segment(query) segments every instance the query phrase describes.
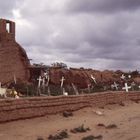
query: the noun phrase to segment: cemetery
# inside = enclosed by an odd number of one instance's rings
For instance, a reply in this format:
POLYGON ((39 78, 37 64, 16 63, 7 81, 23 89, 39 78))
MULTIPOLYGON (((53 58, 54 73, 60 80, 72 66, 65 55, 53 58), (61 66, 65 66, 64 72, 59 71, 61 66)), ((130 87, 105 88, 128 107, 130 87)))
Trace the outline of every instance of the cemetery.
MULTIPOLYGON (((83 110, 87 113, 87 112, 92 110, 93 115, 96 120, 99 116, 104 117, 104 113, 109 117, 109 113, 113 113, 113 106, 115 109, 116 113, 123 110, 122 106, 127 108, 126 111, 132 104, 132 109, 137 109, 133 117, 138 117, 137 124, 139 120, 138 111, 140 99, 140 74, 138 70, 134 71, 124 72, 119 70, 115 71, 107 70, 102 71, 84 68, 68 68, 66 64, 59 62, 53 64, 48 66, 41 64, 31 64, 25 50, 16 42, 15 35, 15 23, 11 21, 4 19, 0 19, 0 122, 1 124, 9 122, 13 123, 18 120, 22 123, 22 120, 31 119, 31 121, 39 117, 45 117, 56 116, 65 112, 67 116, 70 112, 74 112, 81 111, 80 114, 84 113, 83 110), (111 111, 105 108, 102 114, 103 108, 109 107, 111 111), (9 30, 6 29, 7 25, 9 26, 9 30), (93 109, 97 109, 94 112, 93 109)), ((94 136, 90 135, 85 138, 83 134, 83 140, 88 139, 103 139, 103 135, 98 135, 94 136)), ((47 134, 49 140, 53 139, 57 140, 58 135, 54 136, 47 134)), ((62 132, 67 136, 64 138, 68 138, 67 130, 62 132)), ((108 129, 104 124, 104 129, 108 129)), ((45 139, 40 137, 40 140, 45 139)), ((120 122, 119 119, 116 123, 120 122)), ((62 128, 68 129, 63 126, 62 128)), ((87 117, 85 121, 88 121, 87 117)), ((82 130, 84 128, 82 124, 82 130)), ((105 137, 108 134, 104 134, 105 137)), ((11 140, 14 140, 14 136, 11 140)), ((34 139, 34 137, 30 139, 30 140, 34 139)), ((63 121, 62 117, 60 120, 63 121)), ((104 119, 101 121, 105 122, 104 119)), ((76 116, 70 115, 72 117, 76 116)), ((2 135, 3 139, 5 137, 2 135)), ((52 131, 48 131, 51 133, 52 131)), ((1 131, 1 125, 0 128, 1 131)))

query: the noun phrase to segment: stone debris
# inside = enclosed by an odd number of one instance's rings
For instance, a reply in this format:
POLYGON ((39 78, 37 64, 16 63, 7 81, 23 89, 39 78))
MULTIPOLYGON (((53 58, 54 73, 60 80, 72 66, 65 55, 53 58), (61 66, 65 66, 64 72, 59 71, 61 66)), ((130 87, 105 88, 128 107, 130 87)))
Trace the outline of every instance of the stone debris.
POLYGON ((55 135, 49 135, 48 140, 61 140, 69 137, 68 132, 67 134, 67 130, 64 130, 59 133, 55 135))
POLYGON ((101 135, 96 136, 90 135, 85 137, 84 137, 80 140, 102 140, 103 138, 103 136, 101 135))
POLYGON ((112 129, 117 128, 117 125, 116 124, 112 124, 106 125, 102 123, 98 123, 97 125, 98 127, 102 127, 108 129, 112 129))
POLYGON ((94 113, 100 116, 103 116, 104 114, 104 113, 98 110, 93 110, 94 113))
POLYGON ((63 114, 64 117, 69 117, 73 116, 73 113, 69 111, 64 111, 63 114))

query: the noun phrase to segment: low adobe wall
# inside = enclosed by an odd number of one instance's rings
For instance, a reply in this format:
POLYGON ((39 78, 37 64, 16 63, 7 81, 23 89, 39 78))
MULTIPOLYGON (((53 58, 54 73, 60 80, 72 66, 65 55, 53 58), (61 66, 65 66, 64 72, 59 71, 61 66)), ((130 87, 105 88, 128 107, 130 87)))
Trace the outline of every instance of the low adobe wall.
POLYGON ((140 92, 132 92, 128 93, 124 92, 105 92, 103 93, 89 94, 76 96, 72 95, 73 96, 66 96, 46 97, 34 97, 30 98, 14 99, 10 99, 0 100, 0 122, 6 122, 15 120, 31 118, 43 116, 51 114, 54 114, 59 113, 64 111, 69 110, 73 111, 78 110, 85 107, 96 106, 103 106, 112 103, 119 103, 126 100, 140 100, 140 92))

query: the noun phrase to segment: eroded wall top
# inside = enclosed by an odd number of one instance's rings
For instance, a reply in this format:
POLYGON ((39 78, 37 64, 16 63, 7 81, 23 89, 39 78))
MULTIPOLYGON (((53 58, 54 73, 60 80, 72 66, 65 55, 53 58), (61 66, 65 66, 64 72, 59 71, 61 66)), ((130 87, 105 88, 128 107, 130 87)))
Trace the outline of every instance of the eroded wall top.
POLYGON ((14 39, 15 41, 15 22, 8 20, 4 19, 0 19, 0 41, 8 41, 6 40, 11 41, 14 39))

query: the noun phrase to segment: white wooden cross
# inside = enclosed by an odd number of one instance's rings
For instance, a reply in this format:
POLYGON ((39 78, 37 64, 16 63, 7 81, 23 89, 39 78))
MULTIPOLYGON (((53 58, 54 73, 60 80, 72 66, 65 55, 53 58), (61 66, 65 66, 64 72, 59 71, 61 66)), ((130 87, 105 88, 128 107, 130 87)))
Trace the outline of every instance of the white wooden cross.
POLYGON ((50 79, 49 74, 47 77, 47 84, 46 84, 48 88, 50 79))
POLYGON ((131 83, 131 87, 133 91, 134 89, 134 88, 136 85, 134 81, 131 83))
POLYGON ((121 88, 124 90, 126 90, 127 93, 131 87, 130 85, 129 87, 127 83, 125 83, 125 87, 121 88))
POLYGON ((90 88, 91 84, 86 85, 88 86, 88 91, 90 94, 90 88))
POLYGON ((131 84, 132 87, 136 86, 135 82, 133 81, 131 84))
POLYGON ((95 76, 94 78, 92 74, 91 76, 92 81, 93 80, 95 84, 97 84, 95 76))
POLYGON ((61 81, 61 87, 63 87, 64 80, 65 80, 64 76, 63 75, 60 81, 61 81))
POLYGON ((14 82, 16 85, 17 80, 16 82, 16 77, 14 73, 14 82))
POLYGON ((40 75, 38 79, 37 78, 38 82, 38 86, 40 89, 42 79, 40 75))
POLYGON ((42 85, 44 88, 45 84, 45 77, 43 77, 42 80, 42 85))
POLYGON ((123 74, 122 73, 121 79, 125 80, 123 79, 125 79, 125 75, 123 74))
POLYGON ((75 85, 72 83, 72 86, 76 95, 79 95, 79 93, 75 85))
POLYGON ((48 74, 49 73, 45 72, 43 78, 44 76, 47 80, 48 77, 48 74))
MULTIPOLYGON (((49 79, 50 81, 49 75, 46 71, 43 76, 45 82, 45 79, 47 79, 47 84, 46 84, 48 87, 49 83, 49 79)), ((44 82, 44 84, 45 84, 45 83, 44 82)))
POLYGON ((115 82, 114 81, 113 87, 117 88, 115 89, 118 90, 118 84, 115 82))

